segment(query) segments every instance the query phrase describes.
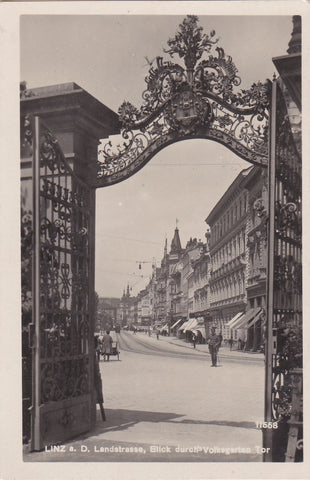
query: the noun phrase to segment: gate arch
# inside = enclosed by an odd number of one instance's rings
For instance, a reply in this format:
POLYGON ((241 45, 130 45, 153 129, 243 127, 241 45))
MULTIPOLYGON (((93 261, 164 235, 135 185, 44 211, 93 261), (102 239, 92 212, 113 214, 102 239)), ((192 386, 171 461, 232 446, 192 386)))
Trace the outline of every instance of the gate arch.
POLYGON ((271 81, 259 82, 247 90, 235 91, 241 82, 238 71, 231 58, 221 47, 215 46, 218 41, 213 30, 209 35, 202 33, 202 28, 198 26, 198 17, 191 15, 184 19, 175 37, 168 40, 168 49, 164 51, 172 57, 176 55, 184 59, 185 67, 164 59, 160 56, 156 57, 156 65, 152 65, 145 80, 148 88, 142 93, 143 103, 140 110, 125 100, 119 108, 120 136, 116 139, 110 138, 99 150, 95 187, 102 187, 123 181, 138 171, 158 152, 166 146, 185 139, 210 139, 222 144, 243 159, 260 166, 266 167, 268 163, 268 126, 271 92, 271 81))

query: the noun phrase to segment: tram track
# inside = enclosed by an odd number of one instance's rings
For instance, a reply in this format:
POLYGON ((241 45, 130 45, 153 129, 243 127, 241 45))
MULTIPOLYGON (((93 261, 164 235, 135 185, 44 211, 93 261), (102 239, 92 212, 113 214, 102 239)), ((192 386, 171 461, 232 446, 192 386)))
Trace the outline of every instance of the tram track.
MULTIPOLYGON (((184 358, 203 361, 209 360, 209 356, 208 353, 195 351, 195 353, 188 349, 184 352, 185 346, 169 343, 165 343, 165 348, 162 343, 157 344, 153 344, 149 341, 145 341, 138 336, 133 334, 131 335, 127 332, 123 332, 120 334, 116 334, 118 343, 121 350, 142 355, 149 355, 176 358, 184 358), (173 351, 172 348, 180 348, 180 350, 173 351)), ((219 358, 225 361, 238 363, 245 360, 239 357, 235 357, 226 352, 220 353, 219 358)), ((246 362, 253 365, 254 364, 261 363, 261 359, 254 358, 246 358, 246 362)))
POLYGON ((126 334, 117 334, 117 341, 119 342, 119 346, 121 350, 144 355, 163 356, 177 358, 183 358, 196 359, 205 361, 207 359, 207 355, 202 353, 198 353, 194 354, 189 352, 176 351, 174 352, 171 350, 150 344, 149 342, 145 342, 141 339, 136 337, 134 338, 129 337, 129 334, 125 333, 126 334), (131 340, 134 343, 131 346, 131 340), (125 336, 127 337, 125 340, 125 336))

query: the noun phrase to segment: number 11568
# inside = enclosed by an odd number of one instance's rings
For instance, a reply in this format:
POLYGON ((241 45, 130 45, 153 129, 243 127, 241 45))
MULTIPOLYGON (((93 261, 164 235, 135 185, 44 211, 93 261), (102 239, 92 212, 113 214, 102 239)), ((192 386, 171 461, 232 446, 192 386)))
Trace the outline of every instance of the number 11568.
POLYGON ((274 421, 276 422, 261 422, 257 421, 256 423, 256 427, 260 429, 277 429, 278 427, 278 422, 274 421))

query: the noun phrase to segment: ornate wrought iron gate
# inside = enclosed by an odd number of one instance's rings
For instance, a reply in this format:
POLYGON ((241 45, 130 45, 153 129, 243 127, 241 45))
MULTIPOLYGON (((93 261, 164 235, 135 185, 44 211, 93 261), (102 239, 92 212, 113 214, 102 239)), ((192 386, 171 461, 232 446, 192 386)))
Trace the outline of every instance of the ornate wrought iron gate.
POLYGON ((33 354, 32 429, 31 439, 32 449, 39 450, 45 446, 63 440, 90 429, 91 421, 93 358, 89 348, 93 334, 89 313, 89 272, 90 264, 89 243, 90 211, 89 206, 90 188, 79 179, 65 159, 57 141, 46 128, 38 117, 34 117, 33 172, 33 283, 32 291, 33 303, 34 334, 32 347, 33 354))
MULTIPOLYGON (((264 444, 266 448, 265 461, 293 461, 301 458, 302 430, 302 355, 301 208, 301 157, 292 134, 280 80, 272 82, 254 84, 249 90, 234 93, 234 87, 241 83, 235 65, 222 48, 216 47, 217 56, 209 53, 216 41, 213 32, 209 35, 202 34, 195 15, 184 20, 176 37, 169 40, 167 53, 183 57, 186 68, 158 57, 147 78, 147 89, 143 94, 144 102, 139 110, 126 101, 120 106, 121 141, 108 140, 101 151, 90 182, 95 189, 123 181, 143 167, 159 150, 172 143, 190 138, 207 138, 221 143, 245 160, 268 169, 269 187, 268 243, 269 247, 266 349, 265 422, 278 427, 264 430, 264 444)), ((89 301, 90 242, 95 229, 90 228, 90 189, 77 176, 65 159, 56 141, 36 116, 33 170, 33 230, 34 234, 32 303, 35 333, 32 348, 34 352, 32 406, 32 449, 40 449, 45 445, 64 440, 89 429, 91 424, 93 373, 92 338, 93 334, 89 301)))
POLYGON ((292 132, 281 80, 273 80, 270 135, 269 186, 269 232, 268 239, 269 251, 268 286, 268 323, 266 359, 265 412, 266 421, 278 427, 274 430, 265 432, 265 446, 271 449, 264 459, 276 461, 293 461, 302 459, 302 258, 302 221, 301 202, 302 198, 301 163, 301 152, 299 138, 296 145, 292 132))

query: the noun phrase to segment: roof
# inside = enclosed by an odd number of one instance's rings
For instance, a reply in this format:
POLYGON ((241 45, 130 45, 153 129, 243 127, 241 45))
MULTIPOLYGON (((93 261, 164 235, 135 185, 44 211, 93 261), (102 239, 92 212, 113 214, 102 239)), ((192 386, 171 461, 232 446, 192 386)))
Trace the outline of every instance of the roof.
POLYGON ((99 138, 109 135, 120 133, 120 124, 118 114, 113 111, 80 86, 73 82, 65 83, 48 86, 32 88, 27 90, 27 95, 21 96, 20 106, 21 114, 24 115, 28 114, 39 115, 43 117, 54 115, 60 115, 61 109, 71 113, 74 112, 91 118, 98 131, 99 138))
POLYGON ((179 232, 178 228, 176 228, 174 234, 174 236, 171 243, 171 248, 170 253, 178 253, 182 251, 181 243, 180 241, 179 232))
POLYGON ((251 166, 246 169, 242 170, 228 188, 214 207, 209 214, 205 221, 205 222, 211 226, 216 220, 218 216, 222 213, 223 207, 225 203, 229 202, 233 195, 242 184, 244 180, 250 173, 255 167, 251 166))
POLYGON ((109 297, 105 298, 107 297, 101 298, 103 297, 99 298, 99 304, 104 308, 115 308, 119 306, 121 301, 119 298, 109 297))

